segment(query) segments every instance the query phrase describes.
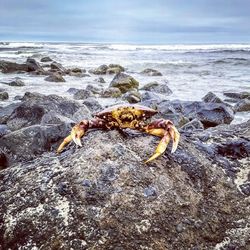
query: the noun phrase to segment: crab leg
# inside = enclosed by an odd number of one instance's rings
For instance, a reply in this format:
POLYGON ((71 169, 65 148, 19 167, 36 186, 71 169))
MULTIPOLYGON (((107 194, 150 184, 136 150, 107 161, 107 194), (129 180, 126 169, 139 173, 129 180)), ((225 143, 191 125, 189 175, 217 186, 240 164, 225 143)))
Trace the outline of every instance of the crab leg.
POLYGON ((57 153, 60 153, 65 147, 65 146, 73 140, 76 145, 81 146, 82 146, 81 139, 86 133, 88 129, 101 128, 105 128, 104 124, 105 124, 103 120, 98 118, 97 119, 93 119, 89 121, 88 120, 84 120, 74 126, 71 131, 70 135, 67 136, 60 145, 57 150, 57 153))
POLYGON ((179 142, 180 136, 179 132, 178 131, 173 124, 173 123, 168 120, 157 120, 148 125, 145 130, 146 133, 161 137, 163 137, 162 138, 156 149, 154 153, 145 163, 147 163, 155 159, 164 153, 170 141, 171 138, 173 142, 171 153, 174 153, 176 150, 179 142))

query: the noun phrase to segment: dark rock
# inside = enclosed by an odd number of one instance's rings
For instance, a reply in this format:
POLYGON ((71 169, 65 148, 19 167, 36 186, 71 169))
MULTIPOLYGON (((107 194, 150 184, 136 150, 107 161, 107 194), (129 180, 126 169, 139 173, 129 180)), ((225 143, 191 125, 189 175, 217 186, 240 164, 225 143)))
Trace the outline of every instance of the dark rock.
POLYGON ((86 99, 83 102, 84 105, 92 112, 94 112, 102 110, 102 106, 99 103, 96 98, 91 97, 86 99))
POLYGON ((22 100, 22 96, 20 95, 18 95, 14 97, 14 100, 22 100))
POLYGON ((7 125, 3 124, 0 124, 0 137, 1 137, 9 133, 10 131, 7 125))
POLYGON ((4 169, 8 167, 9 167, 9 162, 8 158, 4 152, 0 149, 0 170, 4 169))
POLYGON ((163 100, 165 101, 163 101, 157 104, 156 109, 159 111, 159 115, 158 113, 159 118, 162 118, 170 120, 178 127, 182 127, 184 125, 189 122, 189 119, 185 116, 180 102, 178 101, 172 101, 172 102, 163 100))
POLYGON ((80 89, 82 90, 78 90, 74 95, 74 99, 79 100, 83 100, 88 98, 92 96, 92 95, 90 91, 85 89, 80 89))
POLYGON ((48 76, 44 79, 45 81, 54 82, 66 82, 62 75, 58 73, 52 73, 52 74, 48 76))
POLYGON ((114 87, 119 88, 122 93, 124 93, 132 89, 138 89, 139 85, 139 82, 138 82, 132 77, 128 75, 123 73, 119 73, 114 77, 109 86, 110 87, 114 87))
POLYGON ((70 69, 71 72, 76 73, 84 73, 87 71, 84 69, 77 68, 74 68, 70 69))
POLYGON ((120 72, 124 72, 125 70, 125 68, 118 64, 109 64, 109 66, 108 67, 112 69, 113 68, 119 68, 120 70, 120 72))
POLYGON ((103 90, 102 88, 91 85, 87 85, 86 88, 86 90, 92 92, 94 94, 101 94, 103 90))
POLYGON ((29 70, 28 65, 26 64, 20 64, 13 62, 12 62, 1 60, 0 63, 0 71, 1 69, 2 73, 6 73, 23 72, 28 72, 29 70))
POLYGON ((9 96, 7 92, 0 92, 0 101, 3 101, 9 99, 9 96))
POLYGON ((119 73, 124 71, 125 70, 122 71, 121 68, 117 67, 112 67, 114 68, 108 68, 106 72, 106 74, 118 74, 119 73))
POLYGON ((143 74, 150 76, 162 76, 162 73, 154 69, 153 69, 148 68, 144 70, 140 73, 143 74))
POLYGON ((232 248, 248 249, 250 231, 248 226, 249 216, 248 181, 239 186, 232 183, 237 181, 237 173, 249 164, 249 157, 244 157, 244 162, 239 159, 232 159, 226 155, 217 155, 217 145, 242 138, 249 141, 250 122, 238 125, 220 126, 186 136, 182 133, 180 144, 176 152, 172 155, 169 150, 151 164, 145 165, 144 161, 154 150, 159 139, 149 135, 133 136, 125 138, 116 131, 90 131, 83 138, 83 147, 68 146, 64 153, 60 155, 49 153, 39 154, 46 150, 50 150, 56 140, 68 131, 55 127, 34 126, 14 132, 2 141, 12 153, 26 162, 14 163, 0 172, 0 248, 5 249, 30 249, 34 247, 41 249, 218 249, 223 244, 232 248), (229 169, 237 163, 234 176, 229 175, 229 169), (119 158, 116 150, 119 145, 123 148, 119 158), (199 139, 207 137, 203 142, 199 139))
POLYGON ((133 90, 126 93, 123 95, 123 99, 127 100, 130 103, 137 103, 141 101, 141 94, 137 91, 135 90, 133 91, 133 90))
POLYGON ((25 85, 23 81, 17 78, 17 79, 14 80, 8 83, 6 83, 10 86, 16 86, 20 87, 25 86, 25 85))
POLYGON ((198 130, 203 130, 204 128, 203 124, 199 120, 195 118, 196 119, 194 119, 191 121, 187 123, 183 126, 181 128, 182 131, 188 132, 198 130))
POLYGON ((89 72, 93 74, 98 75, 106 74, 106 72, 108 68, 108 66, 106 65, 102 65, 97 68, 89 71, 89 72))
POLYGON ((103 90, 103 93, 102 91, 101 97, 108 98, 116 98, 121 96, 122 94, 122 93, 119 88, 115 87, 110 87, 108 88, 103 90))
POLYGON ((43 125, 48 125, 65 124, 70 124, 72 126, 74 125, 74 121, 69 118, 59 114, 56 112, 52 110, 42 116, 40 124, 43 125))
POLYGON ((41 60, 39 61, 44 62, 52 62, 53 60, 49 57, 48 56, 41 58, 41 60))
POLYGON ((73 94, 77 93, 78 90, 79 92, 79 89, 73 88, 69 88, 67 91, 68 93, 73 94))
POLYGON ((204 102, 209 103, 223 103, 223 101, 212 92, 208 92, 202 99, 204 102))
POLYGON ((24 128, 18 130, 10 133, 0 138, 0 144, 13 155, 17 157, 11 161, 17 160, 19 161, 23 160, 27 160, 34 159, 38 155, 43 153, 43 152, 51 150, 53 144, 68 135, 71 129, 71 124, 61 124, 59 125, 54 125, 46 126, 34 125, 24 128))
POLYGON ((246 99, 242 99, 244 100, 241 100, 238 102, 237 103, 234 107, 234 110, 235 112, 239 112, 250 111, 250 100, 246 99))
POLYGON ((223 94, 228 97, 236 99, 244 99, 250 97, 250 92, 242 92, 236 93, 238 92, 224 92, 223 94))
POLYGON ((90 111, 87 107, 87 106, 84 105, 82 106, 73 114, 72 119, 73 120, 76 122, 80 122, 82 120, 86 119, 88 120, 92 118, 92 115, 90 111))
POLYGON ((54 111, 59 114, 66 117, 71 118, 75 112, 79 109, 79 105, 75 102, 55 95, 51 95, 47 96, 41 94, 35 93, 26 92, 22 100, 23 101, 21 104, 14 106, 14 109, 9 108, 10 110, 6 116, 5 121, 11 130, 16 130, 26 126, 30 126, 36 124, 40 124, 43 116, 50 111, 54 111))
POLYGON ((95 80, 95 81, 101 83, 106 83, 103 77, 100 77, 95 80))
POLYGON ((27 58, 26 62, 27 68, 28 66, 28 71, 35 71, 44 72, 43 68, 41 66, 35 59, 31 58, 27 58))
POLYGON ((159 84, 159 83, 155 81, 156 82, 151 82, 145 85, 141 88, 141 90, 152 91, 158 93, 169 95, 171 95, 173 93, 169 87, 165 84, 159 84))
POLYGON ((12 113, 20 104, 14 103, 13 103, 9 105, 4 107, 0 107, 0 124, 6 124, 6 123, 8 119, 12 113))
POLYGON ((31 105, 24 103, 23 103, 13 111, 7 122, 8 127, 12 130, 16 130, 26 126, 30 126, 31 125, 40 123, 41 119, 45 113, 45 112, 44 108, 40 106, 35 104, 31 106, 31 105))
POLYGON ((190 119, 198 118, 203 124, 205 128, 216 126, 220 124, 230 124, 234 118, 234 114, 231 108, 222 103, 214 103, 194 102, 186 102, 182 103, 183 107, 183 111, 184 115, 190 119))
POLYGON ((63 65, 57 62, 53 61, 50 66, 52 71, 53 70, 54 70, 61 73, 63 73, 67 70, 62 66, 63 65))

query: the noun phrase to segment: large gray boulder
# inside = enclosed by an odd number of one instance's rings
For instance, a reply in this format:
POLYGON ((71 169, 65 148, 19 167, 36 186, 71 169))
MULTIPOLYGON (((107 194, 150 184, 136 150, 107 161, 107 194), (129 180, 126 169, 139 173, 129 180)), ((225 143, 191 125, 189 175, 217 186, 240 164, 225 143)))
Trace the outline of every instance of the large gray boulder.
MULTIPOLYGON (((125 137, 116 131, 93 131, 83 138, 83 148, 69 145, 63 154, 57 155, 52 151, 39 157, 40 151, 44 146, 44 128, 33 126, 34 135, 31 140, 29 128, 21 131, 19 140, 15 140, 10 135, 8 144, 13 146, 13 154, 20 153, 33 155, 34 159, 27 162, 17 162, 0 171, 0 249, 7 249, 125 249, 221 249, 249 249, 250 228, 248 227, 250 210, 249 205, 250 188, 248 167, 250 163, 250 122, 234 126, 222 126, 186 136, 182 133, 180 144, 175 154, 170 153, 169 148, 163 156, 146 166, 144 162, 153 152, 160 139, 147 135, 137 135, 125 137)), ((46 138, 54 139, 61 131, 55 127, 47 132, 46 138)), ((51 144, 49 140, 48 151, 51 144)))
MULTIPOLYGON (((71 118, 78 109, 79 109, 80 105, 73 101, 54 95, 48 95, 48 96, 36 93, 26 92, 22 99, 22 103, 16 106, 12 109, 6 106, 7 112, 4 122, 8 125, 11 130, 17 130, 21 128, 31 126, 31 125, 40 124, 43 116, 47 113, 54 110, 57 114, 65 116, 71 118)), ((0 114, 1 116, 1 109, 0 114)))
POLYGON ((139 82, 137 81, 131 76, 124 73, 119 73, 114 77, 109 86, 110 87, 114 87, 119 88, 122 93, 124 93, 132 89, 138 89, 139 85, 139 82))

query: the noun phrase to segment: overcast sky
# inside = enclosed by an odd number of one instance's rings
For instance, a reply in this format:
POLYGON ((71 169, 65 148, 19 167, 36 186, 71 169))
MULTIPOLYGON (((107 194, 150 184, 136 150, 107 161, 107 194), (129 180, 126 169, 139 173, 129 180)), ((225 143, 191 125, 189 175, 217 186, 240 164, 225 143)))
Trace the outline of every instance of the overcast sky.
POLYGON ((156 44, 179 43, 246 43, 250 42, 250 0, 132 0, 0 0, 0 40, 4 41, 8 40, 27 41, 70 41, 95 42, 138 43, 156 44))

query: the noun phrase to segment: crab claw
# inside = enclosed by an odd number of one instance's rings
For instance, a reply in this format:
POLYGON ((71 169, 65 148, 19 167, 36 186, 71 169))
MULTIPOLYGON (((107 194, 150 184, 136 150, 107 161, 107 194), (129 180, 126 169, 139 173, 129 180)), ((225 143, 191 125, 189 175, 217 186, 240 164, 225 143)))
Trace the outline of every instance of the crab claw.
POLYGON ((76 125, 72 128, 71 133, 72 134, 70 134, 75 144, 81 147, 82 147, 81 138, 85 133, 85 129, 84 126, 81 125, 81 123, 76 125))
POLYGON ((60 145, 57 150, 57 153, 60 153, 64 148, 67 144, 73 140, 77 146, 82 146, 81 139, 81 138, 85 133, 87 130, 89 126, 89 122, 86 120, 83 121, 73 127, 71 131, 70 135, 67 136, 60 145))
POLYGON ((172 125, 167 129, 169 130, 165 132, 161 140, 156 149, 154 154, 144 163, 146 163, 150 162, 158 157, 164 153, 171 139, 173 140, 173 143, 171 153, 174 153, 176 150, 179 142, 180 136, 180 135, 177 129, 172 125))

